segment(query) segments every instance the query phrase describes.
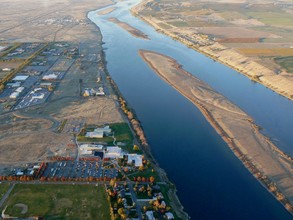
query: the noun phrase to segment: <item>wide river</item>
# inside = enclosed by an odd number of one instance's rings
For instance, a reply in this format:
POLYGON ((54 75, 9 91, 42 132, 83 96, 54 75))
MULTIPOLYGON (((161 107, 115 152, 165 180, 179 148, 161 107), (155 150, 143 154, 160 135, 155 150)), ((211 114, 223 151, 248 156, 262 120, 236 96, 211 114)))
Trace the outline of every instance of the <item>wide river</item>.
POLYGON ((157 32, 150 26, 130 14, 129 10, 133 5, 138 4, 137 0, 130 0, 116 3, 114 11, 106 15, 97 15, 98 10, 90 12, 88 16, 101 30, 103 38, 108 70, 126 99, 135 110, 144 129, 153 153, 162 168, 166 170, 169 178, 177 187, 179 198, 185 209, 192 219, 293 219, 293 218, 283 207, 246 169, 206 120, 196 107, 169 85, 159 78, 141 58, 138 54, 138 49, 147 49, 162 53, 172 57, 182 64, 183 68, 210 85, 240 107, 255 119, 256 123, 264 128, 264 133, 268 136, 283 150, 293 156, 293 102, 282 97, 261 85, 255 83, 233 70, 203 55, 168 37, 157 32), (108 17, 115 17, 142 31, 149 36, 151 40, 145 40, 134 37, 114 23, 107 21, 108 17))

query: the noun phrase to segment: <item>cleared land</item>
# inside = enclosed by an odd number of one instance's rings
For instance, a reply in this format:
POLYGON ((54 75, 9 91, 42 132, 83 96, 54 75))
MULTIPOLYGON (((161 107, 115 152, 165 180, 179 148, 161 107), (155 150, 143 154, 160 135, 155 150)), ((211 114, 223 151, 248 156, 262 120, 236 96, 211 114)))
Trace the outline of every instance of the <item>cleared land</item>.
MULTIPOLYGON (((14 42, 49 42, 54 41, 63 42, 70 45, 70 49, 77 48, 76 55, 72 58, 64 57, 55 63, 56 59, 51 57, 48 61, 48 68, 52 66, 52 70, 64 71, 65 77, 56 84, 53 92, 45 103, 16 111, 10 111, 0 108, 1 113, 0 120, 0 168, 2 172, 4 168, 22 163, 47 160, 47 157, 56 156, 66 156, 75 157, 77 153, 77 148, 74 142, 74 134, 78 133, 84 124, 94 124, 115 123, 123 121, 116 103, 116 97, 113 92, 104 70, 104 65, 102 57, 102 37, 97 27, 87 19, 87 12, 113 3, 109 0, 95 1, 88 0, 80 2, 71 0, 67 1, 57 0, 43 2, 37 5, 31 0, 24 2, 18 0, 8 1, 0 0, 0 40, 5 46, 8 42, 13 48, 14 42), (106 97, 82 97, 83 90, 88 87, 97 89, 102 86, 106 93, 106 97), (97 82, 99 76, 102 81, 97 82), (60 129, 61 125, 65 129, 60 129)), ((10 99, 2 105, 13 106, 16 101, 10 99)), ((13 68, 17 67, 19 60, 11 62, 13 68)), ((1 61, 0 65, 4 68, 10 63, 1 61)), ((45 55, 39 58, 44 59, 45 55)))
POLYGON ((206 118, 210 123, 227 143, 231 149, 235 154, 254 175, 263 182, 270 191, 292 212, 293 194, 293 176, 291 170, 293 160, 282 152, 259 131, 257 125, 254 124, 253 119, 223 96, 219 94, 206 84, 182 69, 178 63, 173 59, 164 55, 149 51, 141 50, 140 54, 144 60, 161 78, 171 85, 199 108, 206 118), (268 178, 265 182, 266 176, 268 178), (286 200, 283 195, 288 199, 286 200))
POLYGON ((121 22, 119 19, 115 18, 109 18, 108 20, 118 25, 122 28, 128 32, 132 35, 138 38, 147 39, 149 39, 148 36, 141 31, 124 22, 121 22))
POLYGON ((1 209, 3 209, 7 206, 5 213, 6 215, 15 216, 23 218, 27 217, 36 216, 44 217, 47 219, 99 219, 104 220, 111 219, 109 214, 110 207, 106 195, 105 190, 103 186, 87 185, 31 185, 20 184, 15 186, 8 199, 1 209), (28 208, 26 213, 22 213, 23 209, 19 204, 23 205, 28 208))
POLYGON ((132 9, 132 12, 150 24, 157 30, 162 32, 198 51, 238 71, 252 79, 266 86, 276 92, 290 99, 293 99, 292 59, 287 59, 288 56, 292 56, 293 34, 293 5, 291 0, 277 1, 269 0, 261 1, 245 0, 241 1, 235 0, 224 1, 220 0, 213 1, 205 0, 200 1, 170 0, 151 0, 143 2, 132 9), (277 62, 283 58, 287 60, 284 62, 277 62), (268 62, 267 58, 269 55, 271 59, 268 62))

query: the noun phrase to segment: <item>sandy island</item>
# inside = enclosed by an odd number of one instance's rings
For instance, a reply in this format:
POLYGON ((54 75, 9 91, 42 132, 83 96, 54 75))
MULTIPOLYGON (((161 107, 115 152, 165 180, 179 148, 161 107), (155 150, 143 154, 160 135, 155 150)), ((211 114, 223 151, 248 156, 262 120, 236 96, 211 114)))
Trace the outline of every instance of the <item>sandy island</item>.
POLYGON ((229 146, 234 153, 260 182, 288 209, 292 214, 293 212, 293 179, 292 171, 293 159, 278 149, 268 138, 261 134, 256 124, 254 124, 253 119, 238 107, 232 103, 226 98, 212 89, 212 88, 189 73, 183 70, 179 64, 173 59, 164 55, 150 51, 140 50, 139 54, 158 75, 182 94, 198 107, 210 124, 215 128, 217 132, 229 146))
POLYGON ((116 18, 109 18, 108 20, 118 25, 122 28, 128 32, 132 35, 138 38, 147 39, 147 40, 149 39, 148 35, 145 34, 141 31, 135 28, 124 22, 123 22, 116 18))
POLYGON ((116 11, 116 7, 111 7, 106 9, 105 9, 98 12, 97 14, 100 15, 105 15, 110 13, 114 11, 115 9, 116 11))

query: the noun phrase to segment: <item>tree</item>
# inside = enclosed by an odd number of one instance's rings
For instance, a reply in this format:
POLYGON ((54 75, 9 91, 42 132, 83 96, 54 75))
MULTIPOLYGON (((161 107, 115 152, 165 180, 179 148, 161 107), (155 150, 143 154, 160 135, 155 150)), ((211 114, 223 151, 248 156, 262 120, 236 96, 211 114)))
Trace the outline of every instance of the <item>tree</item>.
POLYGON ((144 166, 143 165, 139 167, 139 171, 141 171, 141 172, 144 170, 144 166))
POLYGON ((115 185, 116 181, 115 179, 111 179, 110 184, 112 187, 115 185))
POLYGON ((125 214, 125 212, 124 208, 120 208, 118 209, 118 213, 121 217, 121 215, 125 214))
POLYGON ((133 150, 135 151, 139 151, 141 149, 136 145, 134 145, 133 150))
POLYGON ((152 183, 156 180, 155 179, 152 175, 150 178, 150 182, 152 183))

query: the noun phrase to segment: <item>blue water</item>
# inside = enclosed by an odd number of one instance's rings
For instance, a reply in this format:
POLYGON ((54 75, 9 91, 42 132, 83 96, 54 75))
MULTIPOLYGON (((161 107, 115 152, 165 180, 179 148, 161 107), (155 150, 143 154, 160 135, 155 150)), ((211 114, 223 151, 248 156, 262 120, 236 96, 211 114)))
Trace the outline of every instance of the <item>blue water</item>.
POLYGON ((131 15, 128 10, 136 1, 132 0, 116 3, 117 9, 108 15, 98 16, 97 11, 89 12, 89 18, 98 25, 102 32, 107 62, 107 67, 112 77, 128 102, 135 110, 140 121, 141 121, 153 153, 162 168, 166 170, 169 178, 177 186, 179 199, 192 219, 293 219, 291 215, 259 184, 234 155, 226 144, 209 124, 196 107, 170 86, 159 78, 138 55, 138 49, 147 49, 162 53, 174 58, 189 72, 206 82, 219 92, 235 103, 254 118, 258 125, 264 127, 263 131, 276 142, 281 149, 293 155, 293 137, 292 133, 293 121, 293 102, 282 97, 261 85, 252 82, 248 79, 235 71, 204 56, 188 48, 184 45, 156 32, 153 28, 131 15), (137 39, 115 24, 107 21, 108 17, 115 17, 132 25, 148 35, 150 40, 137 39))

